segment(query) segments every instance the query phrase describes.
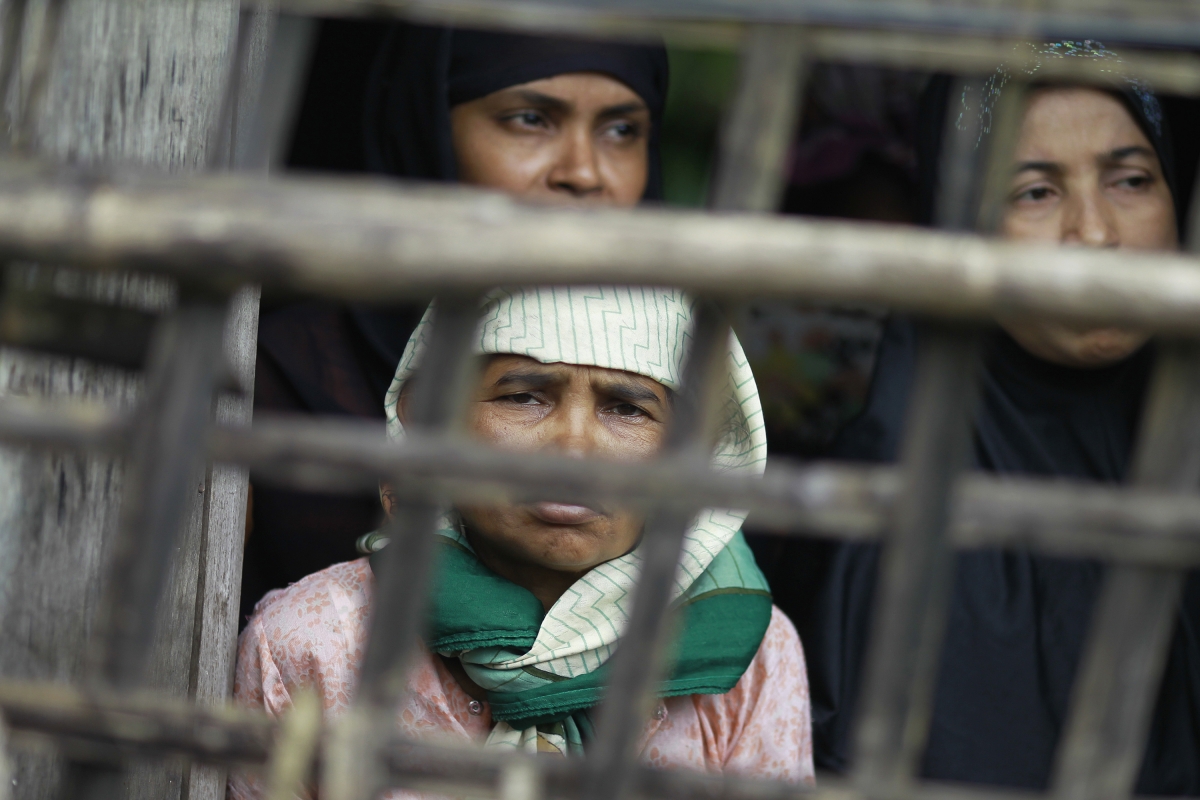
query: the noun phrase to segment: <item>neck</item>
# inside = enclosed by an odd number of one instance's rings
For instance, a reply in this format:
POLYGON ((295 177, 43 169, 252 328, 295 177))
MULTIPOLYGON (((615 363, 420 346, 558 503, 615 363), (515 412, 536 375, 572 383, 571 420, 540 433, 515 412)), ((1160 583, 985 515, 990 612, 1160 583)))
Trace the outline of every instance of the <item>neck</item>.
POLYGON ((548 611, 559 598, 586 572, 567 572, 551 569, 515 559, 493 547, 481 537, 473 536, 468 529, 467 537, 477 556, 484 565, 502 577, 530 591, 548 611))

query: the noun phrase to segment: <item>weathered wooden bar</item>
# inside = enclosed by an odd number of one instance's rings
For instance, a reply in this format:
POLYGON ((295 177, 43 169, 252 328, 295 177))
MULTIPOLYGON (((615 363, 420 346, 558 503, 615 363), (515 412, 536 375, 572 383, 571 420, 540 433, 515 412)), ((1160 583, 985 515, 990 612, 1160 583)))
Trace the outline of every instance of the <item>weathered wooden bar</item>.
POLYGON ((140 269, 214 287, 235 287, 252 282, 371 303, 446 290, 485 290, 498 284, 637 283, 672 285, 732 297, 780 293, 821 301, 874 304, 932 316, 988 318, 997 313, 1025 313, 1078 321, 1102 321, 1182 334, 1200 333, 1200 259, 1184 254, 1057 248, 988 240, 979 236, 873 224, 835 223, 795 218, 657 210, 597 211, 536 207, 483 191, 376 180, 282 178, 270 182, 240 177, 112 179, 0 167, 0 256, 70 263, 91 270, 140 269))
MULTIPOLYGON (((1185 46, 1200 42, 1200 12, 1186 0, 1154 0, 1152 7, 1132 7, 1117 0, 1075 0, 1069 3, 1037 5, 998 4, 984 0, 936 4, 911 0, 600 0, 519 0, 502 4, 480 0, 284 0, 284 7, 296 13, 350 16, 400 16, 420 21, 466 25, 495 26, 598 36, 653 34, 665 30, 685 35, 702 42, 727 42, 743 34, 743 25, 757 23, 801 25, 812 28, 841 28, 892 33, 898 37, 929 32, 962 39, 963 61, 972 58, 964 53, 976 45, 963 34, 985 34, 998 38, 1088 38, 1140 44, 1185 46)), ((847 47, 846 52, 861 60, 873 60, 877 47, 847 47)), ((973 60, 978 65, 1007 51, 984 51, 973 60)), ((919 61, 922 52, 936 48, 913 47, 909 58, 919 61)), ((1152 80, 1140 63, 1138 72, 1152 80)))

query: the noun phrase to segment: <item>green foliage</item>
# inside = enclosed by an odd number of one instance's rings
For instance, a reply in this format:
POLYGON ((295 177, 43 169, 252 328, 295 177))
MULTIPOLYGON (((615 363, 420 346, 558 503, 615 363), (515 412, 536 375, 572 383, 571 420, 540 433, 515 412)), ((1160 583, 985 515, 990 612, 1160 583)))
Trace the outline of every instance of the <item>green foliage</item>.
POLYGON ((706 199, 721 117, 732 95, 737 75, 737 53, 730 51, 704 50, 669 47, 670 84, 661 139, 664 173, 666 202, 671 205, 687 207, 703 206, 706 199))

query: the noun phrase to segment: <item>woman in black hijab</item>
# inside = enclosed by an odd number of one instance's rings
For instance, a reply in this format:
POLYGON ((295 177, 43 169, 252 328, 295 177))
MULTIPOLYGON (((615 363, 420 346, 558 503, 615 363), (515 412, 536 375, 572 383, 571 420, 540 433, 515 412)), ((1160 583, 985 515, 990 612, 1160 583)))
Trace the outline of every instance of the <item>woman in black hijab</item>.
MULTIPOLYGON (((922 773, 927 778, 1035 789, 1046 788, 1104 566, 1097 562, 1042 557, 1018 550, 959 553, 922 773)), ((1132 80, 1124 92, 1049 86, 1034 89, 1027 104, 1003 225, 1006 237, 1087 246, 1175 249, 1182 207, 1170 144, 1158 99, 1132 80)), ((1141 333, 1114 329, 1083 329, 1003 319, 986 345, 981 400, 974 426, 973 466, 984 471, 1119 482, 1125 479, 1154 356, 1153 346, 1141 333)), ((782 546, 771 581, 777 603, 793 617, 805 646, 812 695, 817 767, 842 773, 851 766, 853 727, 873 603, 879 548, 875 545, 796 540, 782 546)), ((1193 576, 1186 589, 1137 786, 1138 794, 1200 795, 1200 585, 1193 576)), ((841 433, 833 457, 880 463, 896 460, 913 376, 918 335, 908 320, 892 319, 885 330, 867 409, 841 433)), ((949 80, 934 79, 923 102, 922 178, 931 210, 939 134, 947 102, 961 104, 962 113, 991 113, 948 94, 949 80)), ((1057 43, 1042 55, 1109 57, 1096 43, 1057 43)), ((995 98, 1008 76, 1002 70, 988 87, 995 98)))
MULTIPOLYGON (((657 139, 669 76, 665 48, 398 24, 383 28, 333 23, 322 34, 289 165, 377 173, 422 180, 459 181, 546 201, 626 206, 662 197, 657 139), (361 49, 373 47, 373 57, 364 59, 361 49)), ((386 308, 309 302, 264 311, 260 324, 254 409, 384 419, 383 399, 403 349, 427 303, 386 308)), ((334 563, 358 557, 354 542, 380 524, 378 495, 346 496, 290 491, 255 482, 242 588, 243 619, 266 591, 286 585, 334 563)))

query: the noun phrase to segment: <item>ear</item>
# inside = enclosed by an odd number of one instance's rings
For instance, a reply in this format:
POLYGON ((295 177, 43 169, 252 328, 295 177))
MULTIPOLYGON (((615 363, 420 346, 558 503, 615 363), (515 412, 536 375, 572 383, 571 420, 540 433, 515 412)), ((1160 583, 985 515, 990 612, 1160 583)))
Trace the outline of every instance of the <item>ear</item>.
POLYGON ((389 522, 393 521, 398 505, 398 499, 390 482, 384 481, 380 483, 379 490, 380 498, 387 518, 389 522))

